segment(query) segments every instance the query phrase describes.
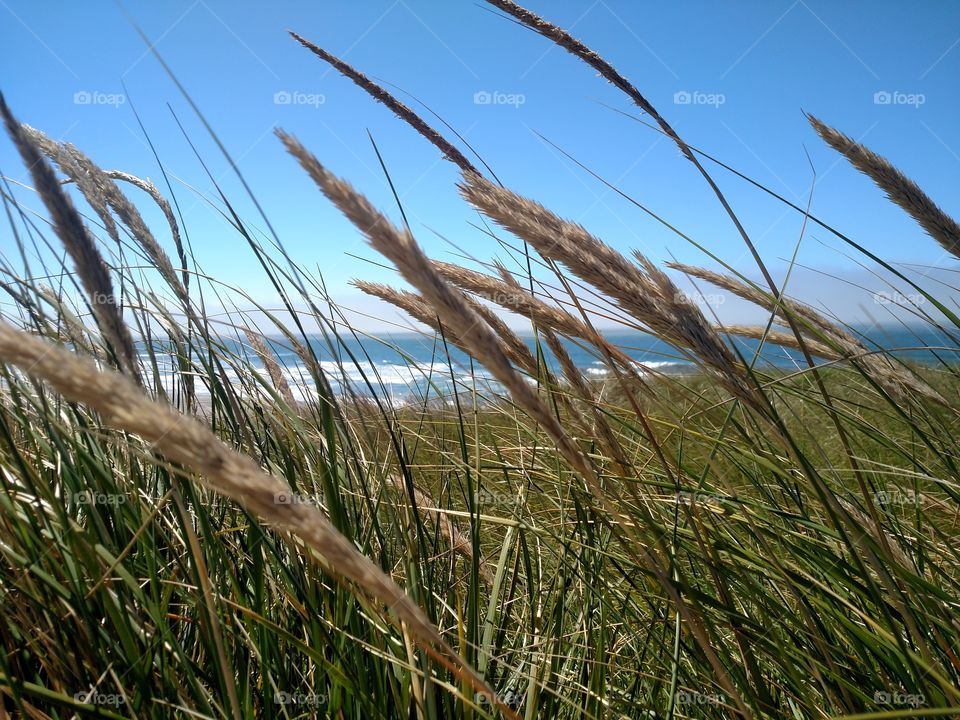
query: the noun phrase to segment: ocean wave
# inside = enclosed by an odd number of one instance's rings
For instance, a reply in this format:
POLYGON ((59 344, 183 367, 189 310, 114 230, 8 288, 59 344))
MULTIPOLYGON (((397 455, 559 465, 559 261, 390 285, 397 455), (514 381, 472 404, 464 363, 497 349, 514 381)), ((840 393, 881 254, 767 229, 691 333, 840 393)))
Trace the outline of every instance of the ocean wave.
MULTIPOLYGON (((689 363, 674 361, 633 361, 634 369, 641 373, 646 373, 688 367, 689 363)), ((585 373, 591 376, 600 377, 608 376, 611 373, 609 367, 603 361, 597 361, 592 364, 600 367, 589 367, 585 369, 585 373)))
MULTIPOLYGON (((452 366, 447 360, 438 358, 423 362, 388 359, 369 359, 358 361, 327 359, 318 361, 319 368, 334 394, 341 396, 351 394, 368 398, 378 395, 393 405, 430 396, 441 402, 459 392, 477 390, 484 394, 503 394, 503 387, 482 367, 453 361, 452 366)), ((159 352, 152 356, 146 353, 140 355, 144 367, 151 371, 155 366, 159 381, 168 393, 173 393, 192 377, 195 393, 202 398, 210 397, 210 380, 198 360, 191 371, 183 372, 170 355, 159 352)), ((279 353, 281 371, 295 399, 305 402, 318 396, 316 381, 307 366, 291 353, 279 353)), ((254 393, 260 384, 239 360, 231 364, 226 358, 221 358, 218 371, 221 375, 220 381, 241 389, 245 387, 254 393)), ((678 369, 690 364, 669 360, 636 360, 635 365, 638 372, 645 373, 678 369)), ((581 361, 581 369, 586 376, 600 379, 610 375, 610 370, 603 361, 585 357, 581 361)), ((269 378, 259 358, 251 357, 245 361, 269 384, 269 378)), ((525 378, 535 384, 537 378, 525 378)))

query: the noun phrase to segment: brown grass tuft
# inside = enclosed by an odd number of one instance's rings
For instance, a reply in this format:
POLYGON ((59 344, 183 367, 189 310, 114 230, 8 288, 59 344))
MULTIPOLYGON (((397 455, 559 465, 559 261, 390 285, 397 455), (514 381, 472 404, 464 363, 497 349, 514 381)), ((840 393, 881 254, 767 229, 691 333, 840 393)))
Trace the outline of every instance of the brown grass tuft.
MULTIPOLYGON (((446 510, 440 508, 434 500, 424 491, 413 485, 413 494, 417 509, 427 513, 436 525, 453 552, 460 555, 471 564, 475 559, 472 541, 464 535, 449 516, 446 510)), ((406 484, 403 479, 395 475, 389 475, 387 479, 387 485, 400 492, 409 505, 406 484)), ((480 559, 479 566, 479 576, 488 587, 493 585, 493 577, 487 564, 480 559)))
MULTIPOLYGON (((763 340, 768 343, 800 351, 802 349, 794 334, 758 326, 734 325, 724 325, 717 328, 718 332, 727 333, 736 336, 758 340, 763 340)), ((825 344, 806 338, 804 342, 806 349, 816 356, 831 360, 841 359, 841 354, 825 344)))
POLYGON ((828 144, 847 158, 853 166, 869 177, 886 193, 887 197, 910 215, 948 252, 960 258, 960 225, 948 215, 913 181, 902 173, 888 160, 811 115, 806 116, 816 131, 828 144))
POLYGON ((418 290, 445 327, 454 328, 469 353, 478 359, 511 394, 515 402, 544 427, 570 465, 590 484, 599 488, 596 476, 589 462, 555 417, 511 365, 504 346, 486 323, 470 306, 463 295, 445 282, 419 247, 410 233, 396 228, 360 194, 347 183, 331 173, 293 137, 278 130, 278 136, 324 193, 367 238, 372 247, 393 262, 403 277, 418 290))
MULTIPOLYGON (((679 263, 667 263, 669 267, 722 288, 769 311, 784 324, 799 320, 807 326, 803 341, 810 352, 829 359, 843 358, 854 364, 892 395, 901 400, 909 400, 913 393, 919 394, 942 405, 948 405, 940 394, 919 378, 915 377, 883 355, 873 353, 856 338, 808 306, 783 297, 775 298, 755 287, 730 276, 705 269, 679 263), (817 339, 812 341, 807 337, 807 333, 814 335, 817 339)), ((768 340, 784 346, 801 349, 800 343, 795 334, 778 333, 776 342, 768 336, 768 340)), ((745 333, 730 330, 735 334, 751 337, 745 333)))
MULTIPOLYGON (((89 202, 93 196, 97 203, 94 207, 104 222, 113 222, 105 208, 111 208, 126 227, 168 284, 183 301, 187 302, 186 288, 181 283, 167 254, 158 243, 144 221, 139 211, 114 182, 114 175, 145 190, 158 202, 172 228, 176 227, 169 205, 156 188, 136 177, 125 173, 107 173, 81 151, 70 143, 55 143, 38 130, 24 126, 31 138, 44 141, 41 147, 52 150, 51 145, 56 148, 55 154, 47 155, 59 163, 66 157, 78 168, 82 170, 86 190, 83 195, 89 202)), ((179 242, 179 231, 174 229, 174 238, 182 254, 182 248, 179 242)), ((114 240, 119 240, 114 229, 114 240)), ((74 181, 79 183, 76 177, 71 177, 74 181)))
POLYGON ((184 289, 189 289, 189 277, 187 258, 180 232, 179 226, 169 202, 151 181, 119 170, 104 170, 104 174, 109 178, 126 182, 146 192, 155 202, 163 214, 170 228, 172 237, 181 265, 181 277, 184 289))
POLYGON ((347 63, 331 54, 293 31, 288 31, 290 35, 302 45, 329 64, 364 90, 376 100, 382 103, 441 151, 445 158, 456 164, 462 171, 472 173, 478 172, 471 162, 457 149, 406 105, 347 63))
POLYGON ((275 389, 283 400, 292 410, 296 411, 299 405, 294 398, 283 372, 274 355, 267 346, 260 335, 248 328, 243 328, 244 333, 251 346, 263 364, 275 389))
POLYGON ((76 209, 57 181, 53 171, 27 133, 12 115, 1 93, 0 110, 7 130, 32 176, 37 191, 51 215, 55 231, 72 259, 81 282, 88 295, 93 312, 101 331, 116 353, 122 365, 138 383, 142 383, 139 371, 137 353, 128 328, 124 323, 107 266, 76 209))
POLYGON ((40 131, 26 124, 21 124, 21 128, 39 150, 58 166, 67 177, 68 181, 75 183, 84 198, 103 223, 107 234, 118 244, 120 239, 116 225, 103 196, 81 159, 67 150, 66 146, 56 142, 40 131))
POLYGON ((505 188, 499 187, 476 175, 470 175, 460 187, 464 197, 481 212, 532 246, 545 257, 562 263, 580 278, 617 302, 620 307, 652 332, 685 352, 704 369, 709 371, 735 395, 760 413, 762 408, 752 390, 743 379, 742 370, 728 348, 696 307, 688 302, 668 277, 641 255, 641 269, 578 224, 566 221, 536 202, 522 197, 505 188))
MULTIPOLYGON (((387 285, 359 280, 354 280, 352 284, 366 294, 383 300, 404 311, 416 320, 442 335, 454 345, 469 355, 471 346, 460 336, 456 329, 441 323, 439 318, 424 298, 418 294, 394 289, 387 285)), ((513 342, 506 342, 503 349, 510 361, 528 373, 536 373, 536 363, 526 346, 509 329, 507 338, 513 342)), ((485 308, 468 297, 463 297, 464 302, 482 318, 503 323, 485 308)))

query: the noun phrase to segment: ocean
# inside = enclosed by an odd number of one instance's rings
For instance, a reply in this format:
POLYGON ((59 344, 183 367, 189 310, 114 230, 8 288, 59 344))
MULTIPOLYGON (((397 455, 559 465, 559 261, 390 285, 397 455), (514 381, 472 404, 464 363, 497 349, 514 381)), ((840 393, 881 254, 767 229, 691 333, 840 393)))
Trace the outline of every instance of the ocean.
MULTIPOLYGON (((484 368, 457 349, 430 335, 386 332, 379 335, 328 339, 321 335, 312 336, 309 342, 334 393, 370 397, 375 395, 395 405, 435 398, 451 398, 454 386, 461 392, 477 392, 485 397, 500 390, 484 368)), ((868 347, 887 349, 903 360, 929 365, 955 363, 960 341, 929 327, 875 327, 868 330, 862 328, 868 347)), ((668 344, 648 334, 637 332, 611 331, 603 334, 634 360, 642 372, 678 375, 695 372, 696 366, 668 344)), ((267 338, 295 396, 303 400, 316 395, 315 381, 301 360, 282 338, 267 338)), ((605 365, 588 346, 564 340, 564 345, 575 363, 588 378, 601 379, 609 373, 605 365)), ((758 365, 786 370, 803 368, 806 364, 799 352, 767 344, 758 358, 758 365)), ((176 383, 176 373, 168 347, 157 347, 160 372, 169 391, 176 383)), ((252 365, 262 369, 262 364, 250 348, 236 340, 224 342, 230 352, 248 356, 252 365)), ((759 344, 755 340, 737 339, 735 347, 748 361, 753 359, 759 344)), ((546 348, 540 346, 547 366, 555 369, 558 364, 546 348)), ((239 381, 238 368, 227 365, 226 373, 231 382, 239 381)), ((209 394, 205 384, 199 377, 194 388, 199 395, 209 394)), ((536 353, 535 339, 531 336, 523 338, 536 353)))

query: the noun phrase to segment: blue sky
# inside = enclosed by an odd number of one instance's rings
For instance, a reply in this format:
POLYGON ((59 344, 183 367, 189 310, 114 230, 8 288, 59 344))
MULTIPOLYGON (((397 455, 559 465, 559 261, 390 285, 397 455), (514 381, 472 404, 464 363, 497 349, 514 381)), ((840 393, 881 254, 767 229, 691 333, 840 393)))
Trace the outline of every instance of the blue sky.
MULTIPOLYGON (((285 153, 271 132, 278 126, 298 136, 329 168, 348 178, 393 218, 400 218, 368 137, 371 133, 384 156, 418 240, 435 258, 453 259, 455 251, 440 235, 481 260, 505 256, 494 241, 470 226, 477 218, 456 196, 456 171, 407 126, 288 37, 291 28, 381 81, 393 83, 424 101, 466 137, 508 186, 583 224, 619 250, 640 249, 654 259, 711 264, 700 252, 600 185, 535 134, 540 133, 739 269, 752 268, 742 242, 701 178, 664 138, 602 105, 637 114, 628 99, 560 48, 469 0, 328 0, 313 3, 186 0, 146 3, 0 1, 0 87, 19 119, 78 146, 102 166, 162 180, 130 106, 135 106, 173 182, 197 259, 207 272, 267 300, 272 292, 246 245, 204 200, 214 189, 174 119, 174 112, 227 194, 254 225, 263 224, 200 122, 130 23, 136 21, 192 96, 237 162, 290 254, 307 268, 320 270, 333 294, 348 305, 357 300, 348 279, 394 280, 393 272, 351 256, 377 259, 285 153)), ((628 0, 527 0, 527 6, 568 29, 611 61, 654 103, 682 136, 797 202, 805 205, 817 170, 812 210, 888 260, 921 267, 954 268, 936 244, 816 137, 801 114, 808 110, 888 157, 952 214, 960 215, 960 87, 960 3, 798 0, 650 3, 628 0)), ((711 169, 778 278, 800 236, 802 218, 719 169, 711 169)), ((858 281, 869 277, 830 234, 809 227, 800 248, 793 294, 816 303, 834 303, 844 292, 819 272, 858 281)), ((0 141, 0 171, 15 181, 29 181, 10 143, 0 141)), ((12 232, 0 230, 2 256, 16 265, 12 232)), ((161 218, 145 209, 162 242, 169 240, 161 218)), ((18 198, 30 205, 30 191, 18 189, 18 198)))

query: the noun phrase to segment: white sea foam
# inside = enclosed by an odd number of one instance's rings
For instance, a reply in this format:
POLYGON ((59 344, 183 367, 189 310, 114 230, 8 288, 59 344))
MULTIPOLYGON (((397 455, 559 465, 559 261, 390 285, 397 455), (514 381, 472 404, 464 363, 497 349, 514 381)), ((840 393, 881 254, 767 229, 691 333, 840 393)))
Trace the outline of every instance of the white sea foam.
MULTIPOLYGON (((636 370, 641 373, 646 373, 674 368, 681 368, 686 364, 674 361, 634 361, 633 365, 636 370)), ((598 361, 592 364, 598 367, 589 367, 584 370, 587 375, 598 377, 604 377, 610 375, 610 369, 605 363, 598 361)))
MULTIPOLYGON (((366 397, 377 396, 388 400, 393 404, 424 395, 429 390, 431 395, 449 395, 455 383, 461 391, 475 384, 484 391, 491 389, 490 376, 481 369, 468 370, 454 366, 452 379, 450 366, 443 362, 417 364, 363 361, 355 363, 327 360, 318 362, 324 378, 335 394, 343 395, 349 392, 366 397)), ((166 392, 172 392, 190 376, 194 377, 194 390, 198 397, 210 397, 209 384, 200 372, 182 373, 169 358, 157 355, 157 368, 160 381, 166 392)), ((280 368, 296 400, 307 401, 317 397, 316 381, 304 364, 296 363, 280 368)), ((224 363, 222 380, 238 389, 244 383, 252 387, 260 384, 251 374, 238 372, 236 367, 224 363)), ((253 368, 269 383, 262 365, 255 363, 253 368)))
MULTIPOLYGON (((504 389, 481 366, 470 368, 454 363, 452 368, 444 359, 421 363, 385 360, 340 361, 329 359, 318 362, 325 380, 335 395, 353 394, 362 397, 377 397, 395 407, 427 396, 449 404, 455 388, 459 392, 471 392, 474 388, 483 395, 502 394, 504 389)), ((158 352, 153 360, 148 354, 141 354, 145 367, 151 368, 154 359, 163 388, 171 393, 192 375, 195 393, 202 398, 210 397, 210 382, 201 370, 183 374, 170 357, 158 352)), ((281 370, 295 399, 305 403, 318 397, 316 382, 308 368, 291 353, 284 353, 280 356, 281 370)), ((257 388, 260 384, 249 372, 222 360, 222 381, 236 388, 257 388)), ((666 370, 684 365, 673 361, 637 361, 635 365, 639 372, 666 370)), ((594 361, 582 369, 587 376, 601 379, 611 373, 603 361, 594 361)), ((269 378, 258 359, 250 358, 249 362, 269 385, 269 378)), ((529 382, 536 383, 536 378, 526 378, 529 382)))

